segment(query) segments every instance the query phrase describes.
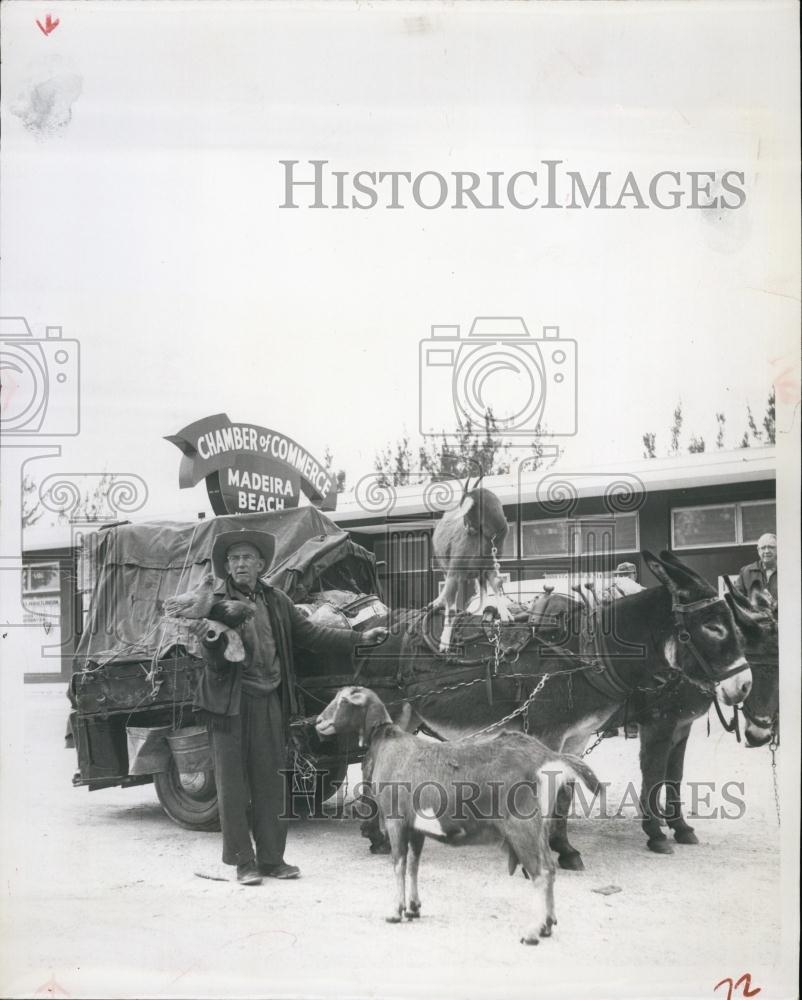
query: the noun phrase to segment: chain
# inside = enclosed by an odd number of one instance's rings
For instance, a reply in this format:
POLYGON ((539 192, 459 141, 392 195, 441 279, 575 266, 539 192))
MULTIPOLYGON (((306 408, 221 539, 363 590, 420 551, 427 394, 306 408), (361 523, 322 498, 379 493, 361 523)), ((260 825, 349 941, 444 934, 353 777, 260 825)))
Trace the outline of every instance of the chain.
POLYGON ((542 690, 551 675, 547 673, 542 675, 539 682, 527 698, 525 702, 509 713, 501 719, 465 737, 467 739, 473 739, 492 731, 505 725, 520 715, 524 714, 524 722, 523 724, 524 732, 528 733, 528 720, 525 714, 537 696, 542 690))
POLYGON ((584 750, 581 756, 583 758, 589 756, 600 744, 604 738, 604 730, 600 730, 602 731, 597 732, 595 741, 588 747, 584 750))
POLYGON ((499 618, 494 619, 493 632, 494 659, 493 676, 498 675, 502 652, 501 643, 501 623, 499 618))
POLYGON ((771 737, 769 743, 769 748, 771 755, 771 762, 774 798, 778 824, 781 825, 780 806, 777 769, 776 752, 779 746, 779 742, 777 738, 776 728, 773 728, 771 737))
POLYGON ((498 551, 495 542, 495 536, 491 543, 491 554, 493 562, 493 567, 497 583, 501 588, 501 582, 500 578, 501 574, 501 566, 498 557, 498 551))

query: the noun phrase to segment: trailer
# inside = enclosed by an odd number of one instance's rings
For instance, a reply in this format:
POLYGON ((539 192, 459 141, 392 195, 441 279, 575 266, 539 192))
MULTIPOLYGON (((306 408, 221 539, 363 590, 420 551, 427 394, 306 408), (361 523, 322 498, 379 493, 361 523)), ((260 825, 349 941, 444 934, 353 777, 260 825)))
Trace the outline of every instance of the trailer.
MULTIPOLYGON (((374 556, 312 506, 272 513, 225 516, 189 523, 163 521, 113 524, 88 537, 82 554, 83 574, 91 579, 91 604, 77 650, 68 693, 71 705, 70 727, 79 765, 72 784, 92 790, 152 783, 166 815, 183 827, 196 830, 219 830, 216 786, 203 730, 193 720, 192 697, 204 664, 199 642, 181 622, 164 616, 164 600, 195 587, 210 570, 212 545, 219 533, 243 527, 267 531, 276 536, 276 553, 266 581, 284 591, 305 613, 326 624, 365 630, 385 618, 374 556)), ((298 716, 290 721, 288 772, 292 807, 315 811, 342 783, 349 763, 360 759, 356 748, 319 741, 311 720, 339 687, 353 680, 351 661, 320 657, 298 649, 295 667, 298 716)))

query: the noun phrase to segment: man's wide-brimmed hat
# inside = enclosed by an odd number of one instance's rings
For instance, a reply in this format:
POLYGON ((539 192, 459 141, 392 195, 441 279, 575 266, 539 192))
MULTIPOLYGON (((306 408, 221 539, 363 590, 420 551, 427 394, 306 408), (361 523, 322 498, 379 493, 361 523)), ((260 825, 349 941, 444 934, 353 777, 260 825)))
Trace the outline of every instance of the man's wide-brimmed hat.
POLYGON ((238 544, 249 544, 256 548, 265 563, 265 568, 263 572, 266 572, 272 562, 275 550, 276 539, 274 535, 260 530, 248 529, 243 528, 222 533, 215 539, 212 550, 212 566, 216 576, 221 580, 225 580, 227 574, 226 567, 227 554, 230 548, 238 544))
POLYGON ((615 567, 614 575, 624 575, 632 573, 637 573, 637 568, 635 564, 631 562, 622 562, 615 567))

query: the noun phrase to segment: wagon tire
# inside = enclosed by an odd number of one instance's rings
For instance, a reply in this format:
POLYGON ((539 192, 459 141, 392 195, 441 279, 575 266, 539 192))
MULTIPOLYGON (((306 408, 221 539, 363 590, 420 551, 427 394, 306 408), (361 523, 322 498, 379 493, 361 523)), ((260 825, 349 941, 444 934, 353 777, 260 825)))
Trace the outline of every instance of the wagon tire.
POLYGON ((192 774, 180 774, 176 766, 175 761, 171 759, 166 772, 154 774, 154 784, 159 801, 166 814, 177 824, 186 829, 205 832, 220 831, 220 823, 216 788, 213 771, 196 772, 192 774))

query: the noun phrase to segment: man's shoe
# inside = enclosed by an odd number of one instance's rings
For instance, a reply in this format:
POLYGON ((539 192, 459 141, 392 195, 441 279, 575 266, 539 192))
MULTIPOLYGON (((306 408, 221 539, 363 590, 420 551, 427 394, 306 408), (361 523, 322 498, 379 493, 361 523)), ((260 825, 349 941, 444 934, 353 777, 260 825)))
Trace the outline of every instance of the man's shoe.
POLYGON ((268 877, 286 880, 298 878, 301 873, 299 867, 284 862, 276 864, 260 864, 258 870, 261 875, 268 877))
POLYGON ((253 862, 237 865, 237 880, 240 884, 247 885, 258 885, 262 883, 262 876, 259 870, 253 862))

